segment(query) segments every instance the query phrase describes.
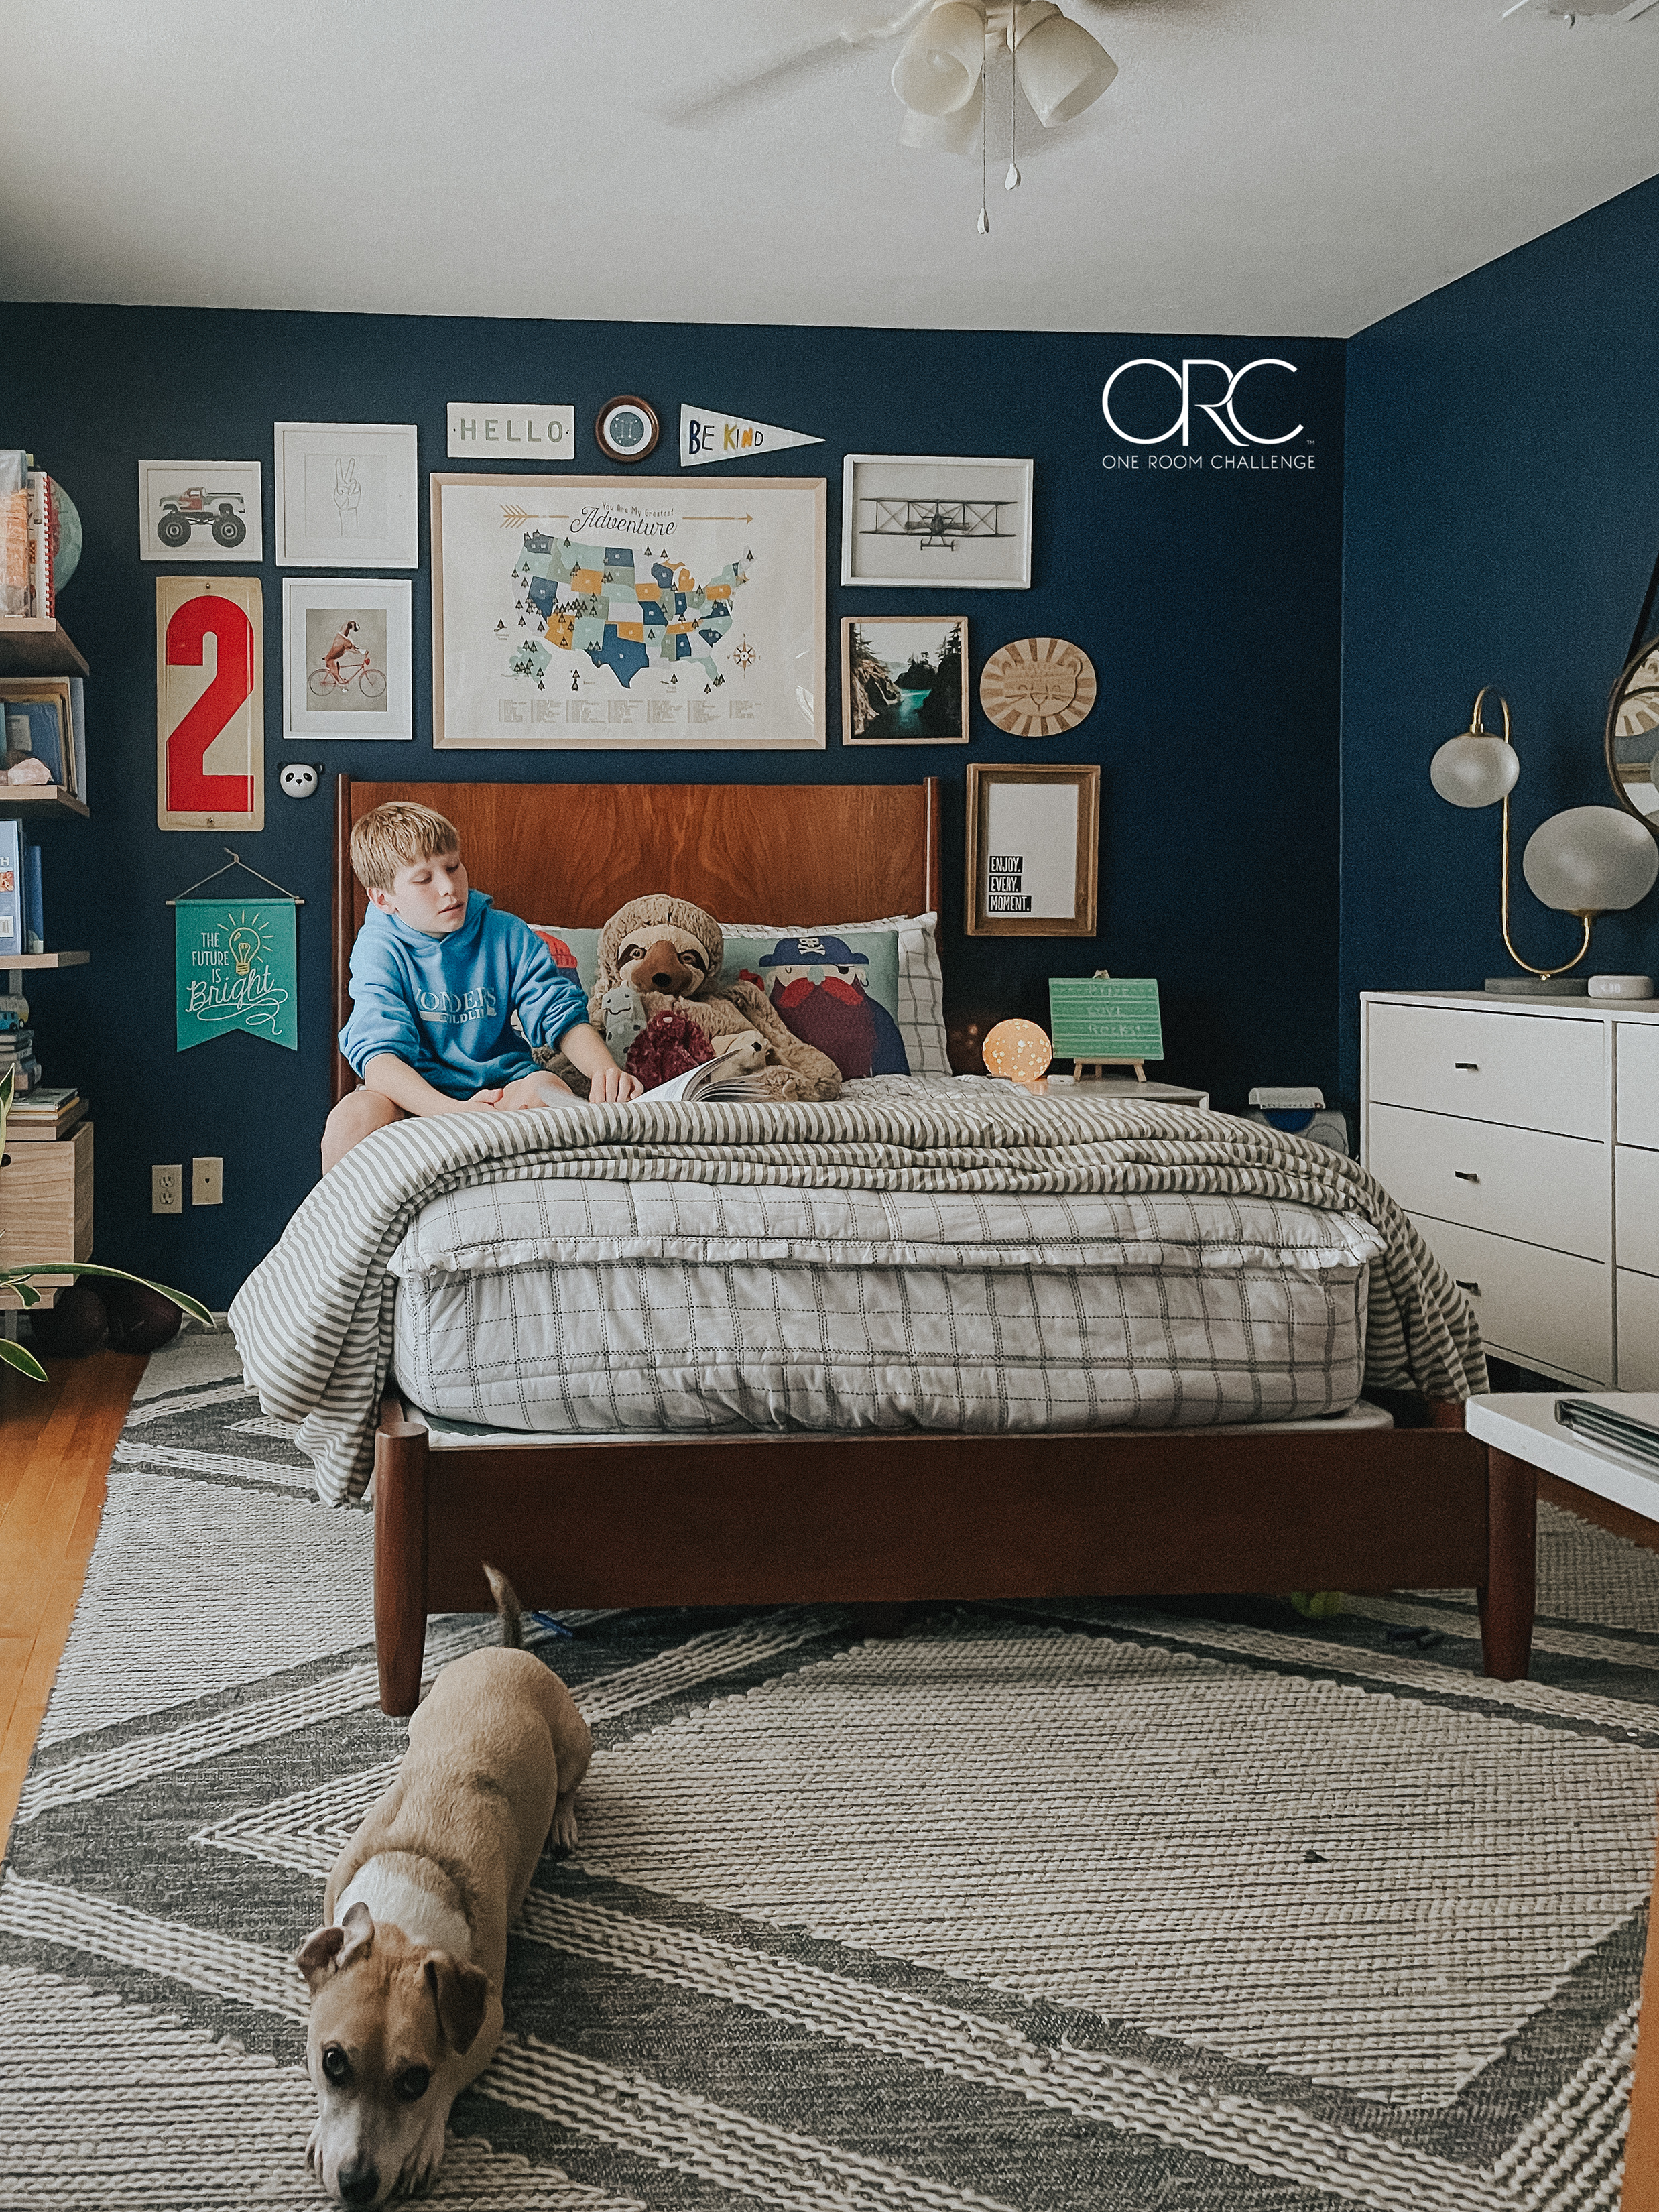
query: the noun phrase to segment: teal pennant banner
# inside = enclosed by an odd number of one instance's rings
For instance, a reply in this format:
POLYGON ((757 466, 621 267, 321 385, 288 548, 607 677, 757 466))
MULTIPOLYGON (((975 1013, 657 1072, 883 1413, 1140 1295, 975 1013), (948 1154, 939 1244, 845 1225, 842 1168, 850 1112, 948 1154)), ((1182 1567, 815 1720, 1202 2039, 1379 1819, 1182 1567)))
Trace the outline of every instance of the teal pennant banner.
POLYGON ((176 902, 175 962, 177 1048, 180 1053, 216 1036, 237 1028, 294 1051, 298 1050, 296 907, 291 900, 246 902, 185 897, 176 902))

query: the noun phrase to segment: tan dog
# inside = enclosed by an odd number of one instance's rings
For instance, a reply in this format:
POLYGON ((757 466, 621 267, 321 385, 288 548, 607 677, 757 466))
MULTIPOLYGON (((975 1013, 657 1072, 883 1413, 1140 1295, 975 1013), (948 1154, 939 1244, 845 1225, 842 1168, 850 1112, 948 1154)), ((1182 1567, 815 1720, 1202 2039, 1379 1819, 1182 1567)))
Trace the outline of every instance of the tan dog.
POLYGON ((546 1843, 573 1847, 577 1833, 573 1802, 591 1758, 591 1734, 562 1682, 523 1649, 519 1604, 505 1578, 486 1565, 507 1647, 474 1652, 443 1668, 410 1721, 409 1749, 398 1778, 372 1808, 335 1864, 325 1892, 325 1920, 295 1954, 312 1995, 307 2062, 320 2104, 306 2161, 341 2204, 371 2207, 429 2188, 443 2154, 446 2124, 454 2100, 486 2067, 501 2041, 507 1933, 546 1843))

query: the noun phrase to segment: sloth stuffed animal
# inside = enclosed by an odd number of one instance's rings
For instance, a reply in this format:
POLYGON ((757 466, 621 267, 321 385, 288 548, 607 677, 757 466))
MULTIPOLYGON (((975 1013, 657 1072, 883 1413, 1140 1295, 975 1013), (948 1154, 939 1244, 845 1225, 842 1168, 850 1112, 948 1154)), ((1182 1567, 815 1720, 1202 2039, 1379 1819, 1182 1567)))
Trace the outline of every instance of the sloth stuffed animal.
POLYGON ((716 1054, 749 1041, 748 1060, 777 1099, 830 1100, 838 1096, 842 1078, 833 1060, 789 1032, 757 985, 744 981, 720 987, 725 944, 718 922, 692 903, 660 894, 633 900, 610 918, 600 934, 588 1018, 602 1035, 607 1032, 606 998, 626 988, 639 994, 639 1012, 646 1022, 662 1012, 679 1015, 705 1034, 716 1054))

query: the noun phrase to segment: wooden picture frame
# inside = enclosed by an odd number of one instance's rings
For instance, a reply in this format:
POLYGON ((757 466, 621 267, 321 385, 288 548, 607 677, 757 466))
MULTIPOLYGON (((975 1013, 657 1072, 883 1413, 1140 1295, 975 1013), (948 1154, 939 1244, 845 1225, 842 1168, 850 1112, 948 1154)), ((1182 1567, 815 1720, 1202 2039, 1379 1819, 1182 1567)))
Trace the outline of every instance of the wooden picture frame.
POLYGON ((1100 769, 1093 763, 1041 764, 974 763, 967 770, 965 931, 968 936, 1094 937, 1097 933, 1100 769), (1019 865, 993 867, 993 860, 1019 865))
POLYGON ((823 478, 546 477, 434 471, 431 475, 433 743, 435 750, 599 750, 618 752, 823 750, 827 744, 826 483, 823 478))
POLYGON ((843 745, 965 744, 969 741, 969 623, 966 615, 845 617, 841 624, 842 739, 843 745), (903 662, 915 668, 918 656, 942 672, 948 658, 954 658, 954 705, 949 699, 949 681, 918 693, 902 684, 903 662), (860 662, 877 662, 875 671, 860 671, 860 662), (885 701, 878 694, 878 684, 890 696, 885 701))

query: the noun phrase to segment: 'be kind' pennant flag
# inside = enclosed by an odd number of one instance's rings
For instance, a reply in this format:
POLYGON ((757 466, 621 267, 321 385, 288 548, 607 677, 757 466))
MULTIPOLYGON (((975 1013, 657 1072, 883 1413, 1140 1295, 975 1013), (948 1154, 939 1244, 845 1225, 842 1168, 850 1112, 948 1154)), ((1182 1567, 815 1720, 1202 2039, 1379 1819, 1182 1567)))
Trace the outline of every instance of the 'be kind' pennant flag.
POLYGON ((237 1027, 291 1050, 298 1051, 296 984, 296 908, 290 900, 252 902, 181 898, 175 904, 177 1050, 180 1052, 237 1027))
POLYGON ((696 467, 733 459, 747 459, 790 448, 824 442, 822 438, 748 418, 694 407, 682 403, 680 432, 680 459, 682 467, 696 467))

